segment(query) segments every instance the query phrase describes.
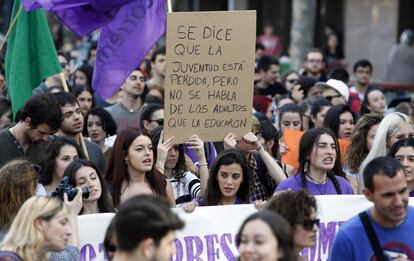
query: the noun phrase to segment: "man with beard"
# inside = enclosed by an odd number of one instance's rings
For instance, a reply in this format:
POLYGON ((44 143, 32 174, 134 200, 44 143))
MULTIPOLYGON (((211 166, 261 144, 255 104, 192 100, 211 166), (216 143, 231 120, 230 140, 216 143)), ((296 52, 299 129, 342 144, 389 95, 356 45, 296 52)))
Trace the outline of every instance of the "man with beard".
MULTIPOLYGON (((76 143, 80 144, 80 134, 82 133, 84 126, 84 119, 81 112, 79 105, 76 98, 73 94, 64 92, 55 93, 50 95, 58 105, 61 111, 62 117, 63 115, 63 120, 58 129, 55 135, 73 139, 76 143)), ((100 148, 94 143, 84 139, 87 151, 89 158, 99 169, 104 174, 106 170, 106 160, 100 148)))
POLYGON ((305 69, 302 75, 310 77, 316 80, 316 81, 325 82, 327 81, 327 77, 325 73, 325 63, 323 51, 315 48, 308 51, 305 56, 305 64, 304 62, 305 69))
POLYGON ((128 127, 134 127, 138 128, 139 124, 140 110, 143 104, 143 96, 145 88, 144 81, 145 83, 144 75, 140 69, 135 69, 121 86, 121 92, 119 101, 113 105, 105 108, 111 115, 115 121, 117 125, 119 132, 128 127))
POLYGON ((131 198, 124 202, 120 207, 112 222, 117 245, 115 255, 113 261, 127 261, 131 260, 148 261, 168 261, 175 252, 175 231, 183 228, 184 224, 177 215, 172 212, 169 204, 165 199, 150 195, 139 195, 131 198))
POLYGON ((5 129, 0 132, 0 167, 4 165, 8 162, 17 158, 25 158, 36 164, 40 164, 42 159, 41 156, 45 150, 45 141, 47 141, 50 135, 54 133, 59 127, 62 120, 60 109, 56 103, 46 94, 42 94, 34 96, 28 100, 20 110, 19 115, 20 120, 18 122, 15 126, 9 129, 5 129))
POLYGON ((365 197, 375 205, 354 217, 341 226, 334 240, 329 259, 336 260, 414 260, 414 207, 408 206, 409 196, 406 179, 401 165, 398 160, 390 157, 380 157, 371 161, 365 168, 363 172, 363 179, 365 187, 363 190, 365 197))

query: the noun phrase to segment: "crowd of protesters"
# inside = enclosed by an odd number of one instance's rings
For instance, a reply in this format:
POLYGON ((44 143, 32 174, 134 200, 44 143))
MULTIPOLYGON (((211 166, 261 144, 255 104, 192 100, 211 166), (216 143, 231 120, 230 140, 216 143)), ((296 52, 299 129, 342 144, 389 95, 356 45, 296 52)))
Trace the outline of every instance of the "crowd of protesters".
POLYGON ((164 46, 153 47, 139 67, 132 72, 112 98, 105 100, 95 94, 91 85, 97 44, 89 43, 81 48, 86 55, 76 56, 81 52, 59 53, 59 60, 71 92, 64 92, 59 77, 49 77, 33 90, 33 95, 16 115, 12 115, 10 102, 7 97, 7 81, 4 70, 0 70, 0 200, 0 260, 79 260, 77 215, 117 212, 109 227, 104 243, 107 257, 114 260, 168 260, 173 253, 174 232, 185 225, 169 208, 178 207, 190 213, 197 207, 255 203, 261 210, 244 221, 236 238, 241 260, 305 260, 300 255, 301 249, 315 245, 319 222, 315 195, 363 194, 376 206, 364 212, 366 219, 355 217, 340 228, 331 252, 331 260, 365 260, 374 255, 380 260, 385 257, 413 260, 414 209, 408 206, 408 198, 414 194, 414 96, 408 105, 388 109, 382 89, 369 84, 374 68, 369 60, 361 59, 351 67, 356 81, 350 84, 344 53, 338 49, 338 37, 334 34, 328 35, 326 49, 310 49, 304 57, 303 66, 299 71, 287 70, 281 73, 278 58, 283 48, 280 38, 271 36, 273 32, 267 24, 265 34, 258 38, 256 46, 256 64, 251 131, 240 137, 229 132, 220 143, 205 142, 196 134, 189 135, 183 145, 176 143, 175 137, 164 139, 164 98, 166 55, 164 46), (283 156, 291 151, 287 141, 288 130, 302 132, 295 165, 285 162, 283 156), (372 232, 362 233, 368 220, 379 242, 375 247, 371 240, 372 232), (62 193, 62 186, 74 186, 74 195, 62 193), (388 244, 399 237, 400 252, 388 244))

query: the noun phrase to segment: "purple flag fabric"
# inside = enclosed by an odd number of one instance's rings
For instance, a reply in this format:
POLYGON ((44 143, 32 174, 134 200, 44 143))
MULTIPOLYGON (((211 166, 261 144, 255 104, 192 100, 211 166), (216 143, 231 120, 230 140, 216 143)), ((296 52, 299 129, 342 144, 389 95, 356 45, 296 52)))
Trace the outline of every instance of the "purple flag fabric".
POLYGON ((76 7, 89 4, 93 0, 24 0, 26 1, 22 1, 23 6, 26 11, 31 11, 40 8, 42 8, 50 12, 65 9, 76 7))
POLYGON ((120 8, 114 19, 104 27, 102 29, 100 39, 98 44, 97 57, 93 78, 93 88, 98 95, 105 99, 109 98, 117 91, 133 70, 139 66, 141 61, 150 49, 164 33, 166 29, 166 21, 165 0, 142 0, 140 1, 134 1, 120 8))
POLYGON ((141 61, 150 49, 165 32, 166 28, 166 0, 24 0, 23 5, 26 11, 42 8, 55 13, 63 23, 80 36, 84 36, 100 28, 102 28, 97 51, 97 58, 94 71, 92 86, 98 95, 105 99, 109 98, 117 91, 133 70, 139 66, 141 61))
POLYGON ((42 8, 55 14, 70 30, 81 36, 85 36, 112 21, 120 8, 125 5, 134 1, 141 1, 139 0, 26 0, 22 2, 26 11, 34 10, 38 8, 42 8))

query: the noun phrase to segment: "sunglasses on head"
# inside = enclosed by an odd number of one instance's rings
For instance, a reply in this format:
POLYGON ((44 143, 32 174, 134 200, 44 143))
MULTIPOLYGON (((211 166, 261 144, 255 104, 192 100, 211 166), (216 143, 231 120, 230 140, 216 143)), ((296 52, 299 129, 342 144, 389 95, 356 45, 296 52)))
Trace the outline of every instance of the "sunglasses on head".
POLYGON ((311 231, 313 228, 315 224, 318 228, 320 225, 320 219, 305 219, 302 224, 304 229, 308 231, 311 231))
POLYGON ((163 126, 164 122, 164 119, 159 119, 155 120, 149 120, 152 122, 157 122, 159 126, 163 126))

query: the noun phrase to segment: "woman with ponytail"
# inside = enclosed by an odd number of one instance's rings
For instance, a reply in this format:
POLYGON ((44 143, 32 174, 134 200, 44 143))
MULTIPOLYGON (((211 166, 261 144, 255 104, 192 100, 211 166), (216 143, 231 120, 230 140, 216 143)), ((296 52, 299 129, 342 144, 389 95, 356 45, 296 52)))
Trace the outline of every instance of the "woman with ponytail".
POLYGON ((297 174, 290 177, 279 184, 275 191, 281 191, 289 189, 293 191, 297 191, 303 189, 307 189, 310 194, 315 195, 342 194, 353 194, 352 188, 346 179, 341 167, 339 145, 336 137, 330 130, 322 128, 316 128, 308 131, 302 136, 299 147, 299 169, 297 174))

